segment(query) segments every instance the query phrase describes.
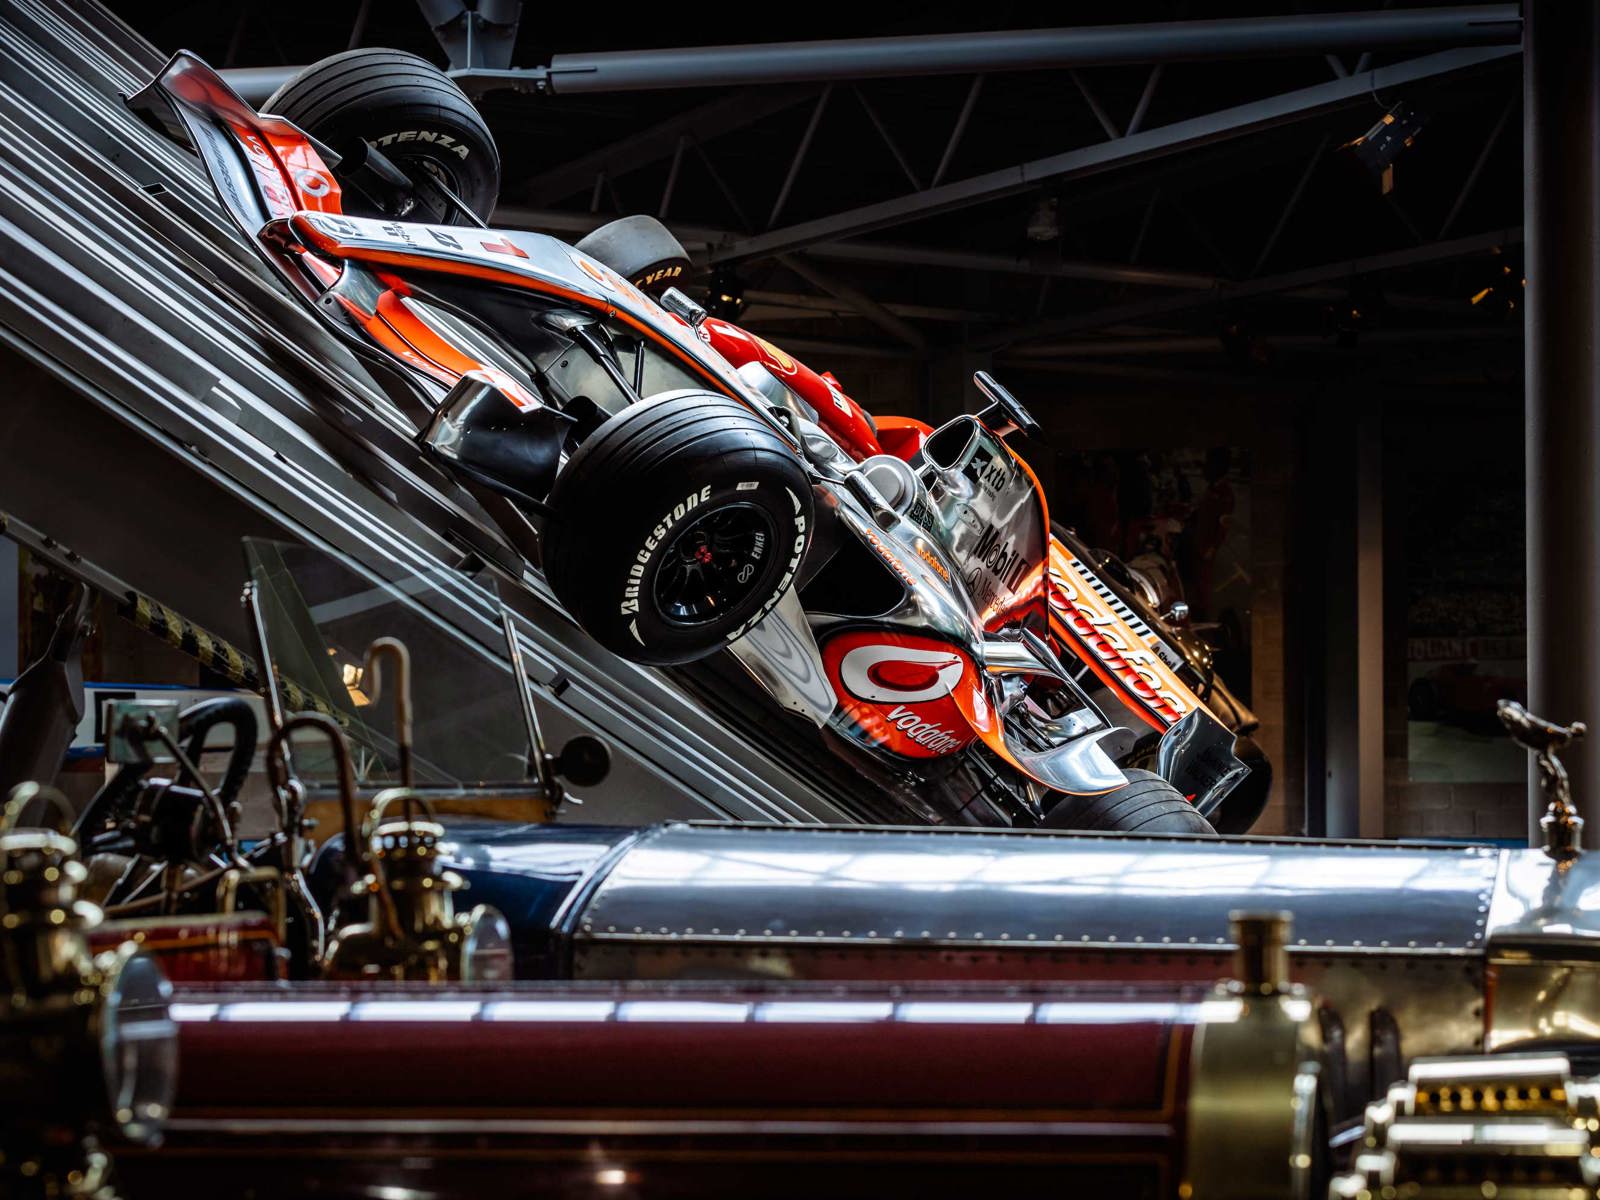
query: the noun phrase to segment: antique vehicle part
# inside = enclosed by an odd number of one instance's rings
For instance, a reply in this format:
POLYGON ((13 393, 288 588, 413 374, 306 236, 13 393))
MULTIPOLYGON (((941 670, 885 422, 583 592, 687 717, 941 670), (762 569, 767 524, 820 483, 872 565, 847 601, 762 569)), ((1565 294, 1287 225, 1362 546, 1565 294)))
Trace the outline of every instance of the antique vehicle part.
POLYGON ((1103 1194, 1198 1198, 1245 1195, 1227 1183, 1245 1177, 1274 1197, 1302 1196, 1324 1184, 1313 1139, 1320 1099, 1303 1081, 1318 1058, 1312 1001, 1301 992, 1187 985, 869 984, 820 988, 802 983, 676 984, 641 982, 396 990, 364 984, 302 986, 289 995, 243 986, 193 992, 176 1002, 185 1070, 166 1154, 131 1154, 118 1166, 152 1195, 205 1185, 209 1195, 300 1194, 313 1171, 318 1196, 529 1194, 848 1197, 1103 1194), (1248 1097, 1264 1117, 1208 1152, 1215 1121, 1200 1110, 1237 1093, 1239 1049, 1270 1062, 1248 1097), (394 1053, 394 1021, 405 1022, 405 1054, 394 1053), (305 1096, 317 1096, 317 1118, 304 1120, 305 1096))
POLYGON ((13 789, 0 820, 0 1192, 17 1197, 111 1197, 110 1165, 100 1139, 147 1146, 159 1138, 174 1096, 177 1034, 167 1015, 170 986, 156 963, 130 943, 92 955, 88 935, 101 921, 100 909, 77 896, 86 874, 73 839, 64 832, 72 812, 58 792, 29 783, 13 789), (36 802, 55 806, 65 818, 58 828, 17 828, 16 817, 36 802))
MULTIPOLYGON (((510 936, 503 916, 483 904, 464 914, 456 914, 453 895, 467 886, 462 878, 442 865, 438 848, 443 833, 426 798, 415 790, 410 652, 397 638, 380 638, 367 647, 362 682, 371 703, 381 698, 380 663, 391 674, 397 766, 402 785, 379 793, 358 830, 355 821, 355 786, 351 755, 342 732, 329 718, 314 718, 315 727, 327 736, 338 764, 341 805, 345 820, 346 874, 354 877, 338 901, 367 899, 367 921, 339 925, 327 946, 321 969, 329 979, 382 979, 423 982, 498 982, 511 978, 510 936), (384 820, 388 808, 398 803, 404 812, 399 820, 384 820)), ((271 758, 281 771, 287 757, 288 734, 303 717, 286 719, 270 745, 271 758)))
POLYGON ((255 712, 242 696, 207 700, 180 713, 175 704, 162 701, 119 700, 106 703, 107 759, 119 768, 75 820, 72 831, 88 855, 103 906, 115 917, 157 918, 140 936, 164 945, 165 918, 186 915, 181 945, 191 950, 209 942, 215 948, 236 942, 236 926, 255 926, 240 914, 260 906, 278 947, 288 936, 287 902, 279 870, 259 860, 274 847, 270 840, 254 848, 255 860, 243 854, 234 830, 240 814, 238 798, 257 745, 255 712), (222 724, 232 729, 232 748, 222 782, 214 789, 196 765, 211 730, 222 724), (215 914, 220 921, 215 931, 203 932, 199 913, 215 914), (151 777, 151 769, 170 765, 174 778, 151 777))
POLYGON ((1569 776, 1556 754, 1573 741, 1581 738, 1588 732, 1583 721, 1562 726, 1535 716, 1514 700, 1501 700, 1497 706, 1497 714, 1513 739, 1535 754, 1541 789, 1547 794, 1549 807, 1540 824, 1545 836, 1545 851, 1560 862, 1580 854, 1583 822, 1572 802, 1569 776))
POLYGON ((1188 1176, 1181 1194, 1191 1199, 1276 1200, 1280 1197, 1311 1197, 1325 1176, 1326 1117, 1320 1033, 1310 993, 1290 981, 1286 945, 1293 926, 1289 913, 1230 913, 1230 935, 1235 947, 1233 977, 1217 987, 1215 1004, 1238 1005, 1234 1020, 1205 1025, 1196 1036, 1190 1097, 1188 1176), (1241 1144, 1252 1148, 1246 1156, 1236 1152, 1241 1144))
POLYGON ((1586 1060, 1600 1054, 1600 975, 1590 974, 1600 936, 1600 859, 1590 854, 1560 865, 1542 852, 1477 846, 1119 837, 1043 832, 790 827, 680 823, 629 830, 565 825, 525 829, 450 821, 445 842, 447 863, 511 918, 518 977, 629 980, 973 981, 1213 980, 1228 972, 1227 914, 1272 900, 1295 906, 1295 930, 1286 947, 1291 979, 1316 992, 1341 1034, 1329 1040, 1331 1111, 1347 1119, 1399 1078, 1415 1056, 1550 1047, 1586 1060))
POLYGON ((1358 1197, 1405 1196, 1426 1200, 1478 1200, 1499 1195, 1541 1200, 1571 1200, 1600 1192, 1600 1079, 1575 1079, 1570 1062, 1562 1054, 1510 1054, 1426 1059, 1414 1062, 1406 1080, 1392 1086, 1385 1097, 1369 1105, 1353 1169, 1333 1179, 1329 1193, 1333 1200, 1354 1200, 1358 1197))
POLYGON ((84 696, 81 660, 82 646, 91 629, 89 614, 92 592, 80 584, 75 586, 43 653, 21 673, 8 690, 5 704, 0 707, 0 795, 8 795, 16 785, 32 781, 53 781, 72 741, 74 731, 84 712, 84 696))
POLYGON ((1485 1048, 1497 1051, 1564 1051, 1591 1068, 1600 1064, 1593 1047, 1600 1038, 1600 924, 1593 899, 1600 884, 1600 861, 1580 849, 1583 821, 1572 804, 1569 779, 1557 752, 1586 731, 1581 721, 1564 727, 1532 715, 1517 702, 1501 700, 1497 712, 1513 738, 1535 754, 1541 784, 1550 806, 1540 823, 1545 839, 1542 855, 1518 855, 1507 864, 1491 913, 1488 953, 1492 997, 1485 1048))
POLYGON ((324 971, 329 979, 384 979, 423 982, 503 982, 513 977, 508 925, 498 911, 480 904, 464 915, 455 911, 454 894, 467 886, 460 875, 442 866, 439 847, 444 833, 421 796, 403 787, 383 793, 375 802, 363 828, 368 872, 351 890, 351 896, 369 898, 367 921, 338 927, 328 947, 324 971), (402 819, 385 821, 384 812, 395 803, 407 810, 402 819), (409 813, 414 807, 423 811, 427 819, 417 819, 409 813))

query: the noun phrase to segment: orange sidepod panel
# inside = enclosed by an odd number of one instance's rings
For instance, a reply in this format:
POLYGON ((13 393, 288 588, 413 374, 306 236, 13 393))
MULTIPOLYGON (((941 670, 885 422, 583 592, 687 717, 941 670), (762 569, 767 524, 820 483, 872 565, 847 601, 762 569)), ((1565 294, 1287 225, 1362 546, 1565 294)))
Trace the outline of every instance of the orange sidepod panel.
POLYGON ((983 681, 973 661, 956 646, 931 638, 889 630, 857 630, 834 635, 823 647, 824 665, 846 716, 854 723, 854 731, 867 743, 907 758, 938 758, 960 751, 980 732, 966 714, 993 728, 998 722, 984 694, 983 681))

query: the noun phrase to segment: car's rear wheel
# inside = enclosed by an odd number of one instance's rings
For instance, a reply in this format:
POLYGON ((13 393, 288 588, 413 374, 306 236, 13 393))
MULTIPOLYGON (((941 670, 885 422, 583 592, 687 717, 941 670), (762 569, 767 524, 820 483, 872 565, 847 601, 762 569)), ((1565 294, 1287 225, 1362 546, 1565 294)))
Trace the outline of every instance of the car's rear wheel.
POLYGON ((1092 796, 1065 796, 1046 814, 1043 824, 1051 828, 1093 831, 1184 834, 1203 836, 1214 835, 1215 830, 1184 797, 1163 778, 1149 771, 1131 769, 1126 771, 1129 782, 1114 791, 1092 796))
POLYGON ((487 220, 497 201, 501 162, 492 134, 474 104, 444 72, 416 55, 388 49, 357 49, 326 58, 300 71, 266 101, 261 111, 287 118, 344 159, 333 171, 345 190, 343 210, 353 215, 391 217, 436 224, 472 223, 443 193, 446 189, 481 219, 487 220), (374 149, 404 174, 410 186, 398 200, 376 172, 364 170, 369 150, 374 149))
POLYGON ((543 555, 545 576, 559 599, 590 636, 621 657, 651 664, 683 663, 706 656, 741 636, 774 606, 793 581, 809 539, 813 516, 811 488, 798 458, 780 436, 742 404, 727 397, 696 391, 671 394, 624 409, 587 438, 561 471, 550 494, 543 555))
POLYGON ((616 271, 647 294, 658 295, 670 287, 681 285, 687 277, 691 264, 687 253, 676 239, 658 219, 644 215, 635 215, 612 221, 596 229, 577 242, 575 248, 616 271))

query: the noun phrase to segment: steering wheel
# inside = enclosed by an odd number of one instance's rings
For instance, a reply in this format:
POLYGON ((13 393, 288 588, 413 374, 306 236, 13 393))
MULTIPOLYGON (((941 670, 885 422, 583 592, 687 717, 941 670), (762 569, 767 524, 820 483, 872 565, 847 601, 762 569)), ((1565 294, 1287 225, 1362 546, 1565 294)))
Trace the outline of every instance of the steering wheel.
MULTIPOLYGON (((217 797, 225 810, 235 802, 247 778, 256 748, 258 728, 254 710, 244 697, 230 696, 206 700, 190 707, 179 715, 178 739, 184 743, 184 752, 191 762, 198 763, 208 734, 218 725, 227 725, 233 730, 233 744, 222 780, 216 790, 217 797)), ((73 828, 74 836, 81 838, 97 834, 134 794, 152 766, 146 763, 129 763, 121 766, 117 772, 94 796, 78 818, 73 828)))
POLYGON ((1014 430, 1029 438, 1038 438, 1042 432, 1041 427, 1022 404, 987 372, 981 370, 974 373, 974 383, 991 403, 976 418, 998 436, 1002 438, 1014 430))

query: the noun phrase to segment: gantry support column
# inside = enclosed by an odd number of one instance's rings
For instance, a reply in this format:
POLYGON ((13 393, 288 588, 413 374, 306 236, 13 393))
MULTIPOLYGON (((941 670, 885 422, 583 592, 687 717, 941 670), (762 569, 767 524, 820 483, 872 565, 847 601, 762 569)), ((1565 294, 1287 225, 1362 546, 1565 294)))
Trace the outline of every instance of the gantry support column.
MULTIPOLYGON (((1530 707, 1538 714, 1564 723, 1581 718, 1594 732, 1565 756, 1577 801, 1589 817, 1588 843, 1600 833, 1600 530, 1600 369, 1597 318, 1600 310, 1600 88, 1600 10, 1589 0, 1529 0, 1524 7, 1524 205, 1526 268, 1526 480, 1528 640, 1530 707)), ((1544 804, 1530 772, 1530 834, 1536 839, 1544 804)))

